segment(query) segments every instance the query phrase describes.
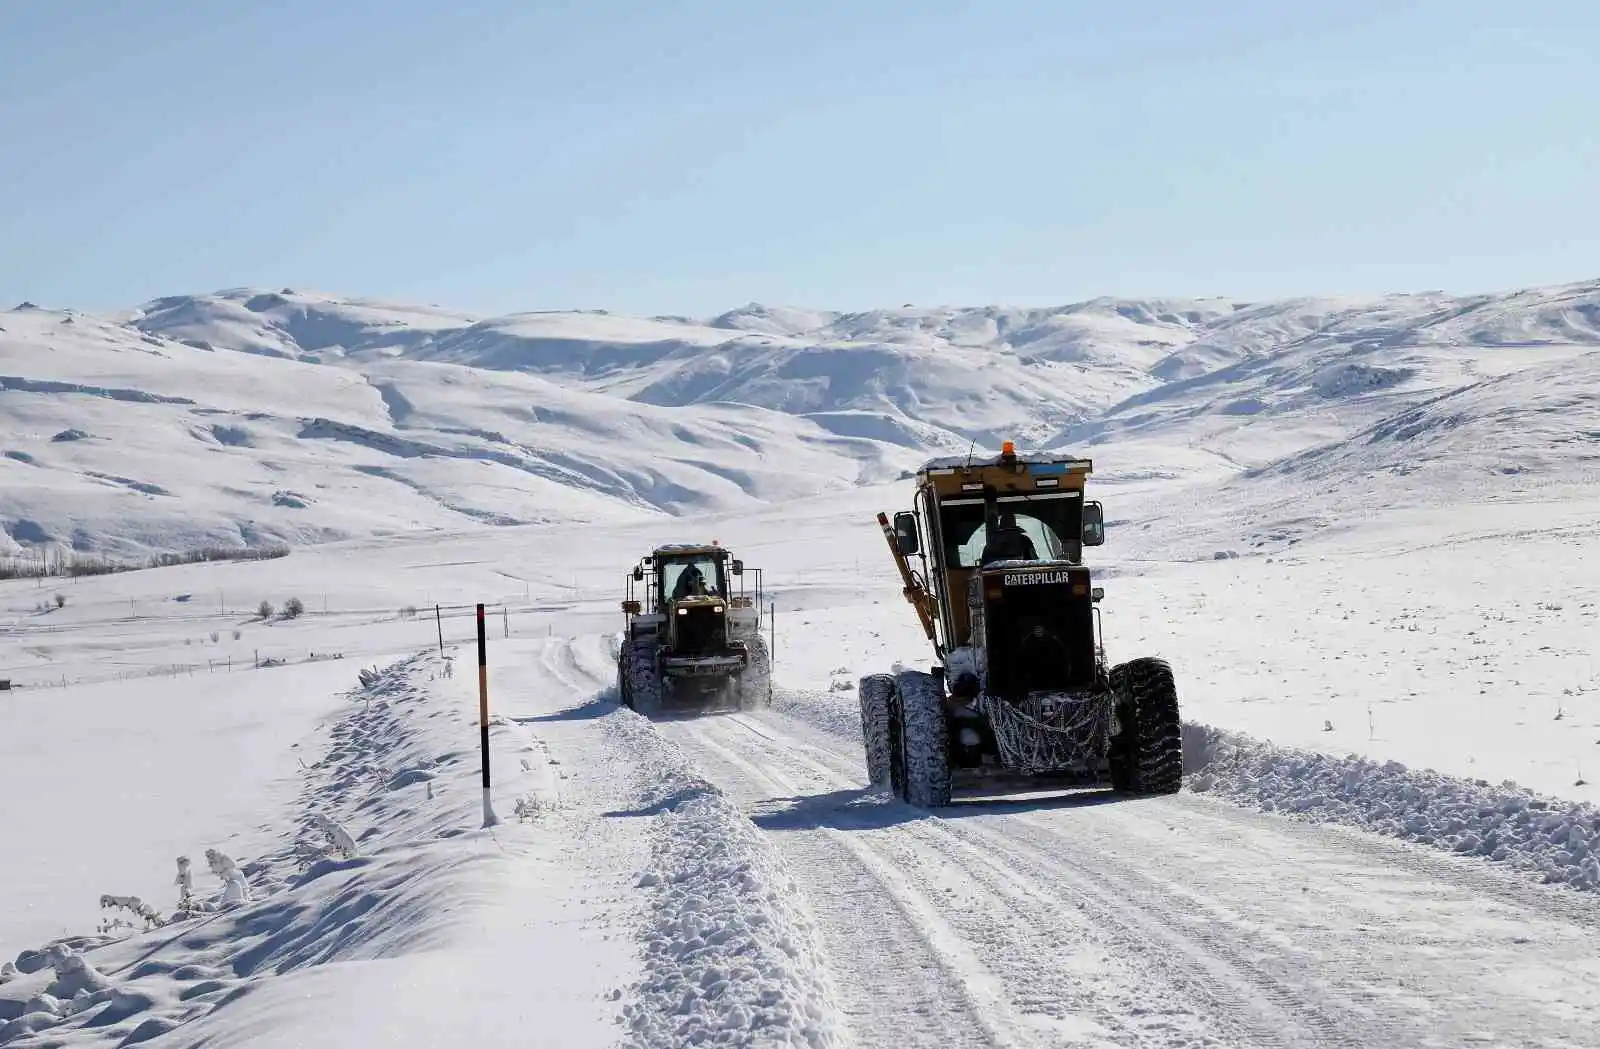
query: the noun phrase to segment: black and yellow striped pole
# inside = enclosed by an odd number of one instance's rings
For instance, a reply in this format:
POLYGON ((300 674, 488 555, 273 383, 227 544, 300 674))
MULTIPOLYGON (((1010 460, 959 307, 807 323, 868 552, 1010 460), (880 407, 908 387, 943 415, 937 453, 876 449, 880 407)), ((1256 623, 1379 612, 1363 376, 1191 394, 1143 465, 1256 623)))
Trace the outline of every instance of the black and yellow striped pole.
POLYGON ((482 602, 476 604, 480 729, 482 776, 483 826, 488 827, 496 825, 498 820, 492 808, 489 739, 489 729, 485 607, 482 602))

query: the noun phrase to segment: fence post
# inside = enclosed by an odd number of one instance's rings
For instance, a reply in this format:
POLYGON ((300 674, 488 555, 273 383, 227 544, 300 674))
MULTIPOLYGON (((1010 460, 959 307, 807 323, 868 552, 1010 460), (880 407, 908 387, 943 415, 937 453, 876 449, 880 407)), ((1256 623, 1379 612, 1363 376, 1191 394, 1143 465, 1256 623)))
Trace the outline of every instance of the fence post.
POLYGON ((476 607, 478 667, 479 673, 479 704, 482 777, 483 827, 492 827, 499 822, 492 808, 489 738, 489 730, 485 606, 479 602, 476 607))
POLYGON ((445 653, 442 631, 442 615, 440 610, 440 606, 436 603, 436 624, 438 628, 438 634, 439 646, 441 658, 443 658, 445 653))
POLYGON ((509 637, 509 611, 507 607, 503 607, 503 617, 504 637, 508 639, 509 637))

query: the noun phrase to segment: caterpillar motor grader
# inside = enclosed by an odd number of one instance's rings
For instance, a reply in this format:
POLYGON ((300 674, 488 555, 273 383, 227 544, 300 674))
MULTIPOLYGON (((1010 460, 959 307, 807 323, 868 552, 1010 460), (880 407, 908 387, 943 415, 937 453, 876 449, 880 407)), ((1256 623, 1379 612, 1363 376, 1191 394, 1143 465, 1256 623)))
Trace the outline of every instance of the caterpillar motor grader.
POLYGON ((626 622, 618 650, 618 691, 621 703, 642 713, 737 708, 763 705, 771 700, 769 648, 763 636, 761 569, 748 569, 715 540, 708 544, 671 544, 658 546, 629 571, 622 608, 626 622))
POLYGON ((914 510, 877 516, 911 603, 936 654, 931 670, 862 676, 858 693, 869 780, 917 807, 939 808, 961 797, 1104 785, 1129 794, 1170 794, 1181 788, 1182 762, 1178 698, 1171 668, 1160 658, 1142 657, 1110 666, 1104 652, 1099 605, 1104 589, 1093 584, 1082 550, 1104 544, 1103 509, 1084 495, 1092 459, 1017 455, 1010 440, 994 459, 953 458, 930 461, 915 474, 914 510))

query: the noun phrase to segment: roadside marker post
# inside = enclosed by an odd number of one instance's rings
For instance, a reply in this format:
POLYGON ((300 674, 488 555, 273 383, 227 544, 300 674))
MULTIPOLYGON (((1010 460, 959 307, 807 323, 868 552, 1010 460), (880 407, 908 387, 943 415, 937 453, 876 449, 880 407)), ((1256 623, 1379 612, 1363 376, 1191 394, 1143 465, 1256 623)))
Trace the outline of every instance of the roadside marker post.
POLYGON ((476 606, 480 730, 482 777, 483 827, 496 826, 499 821, 492 808, 491 795, 491 777, 489 739, 489 729, 485 605, 479 602, 476 606))

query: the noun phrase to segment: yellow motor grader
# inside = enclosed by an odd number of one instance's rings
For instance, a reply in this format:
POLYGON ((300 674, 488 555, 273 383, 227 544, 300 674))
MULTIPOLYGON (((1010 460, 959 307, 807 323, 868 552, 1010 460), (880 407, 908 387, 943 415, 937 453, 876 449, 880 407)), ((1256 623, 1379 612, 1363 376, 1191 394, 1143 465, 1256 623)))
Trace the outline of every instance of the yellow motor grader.
POLYGON ((769 647, 762 635, 762 574, 759 568, 749 569, 715 540, 708 544, 669 544, 656 547, 628 572, 624 601, 625 625, 618 652, 618 695, 623 704, 644 714, 689 709, 744 708, 768 704, 771 693, 769 647))
POLYGON ((914 510, 877 517, 903 581, 903 592, 918 616, 937 657, 932 669, 862 676, 858 693, 869 780, 915 806, 935 809, 962 797, 1099 785, 1134 795, 1178 792, 1182 781, 1181 724, 1172 668, 1162 658, 1142 657, 1111 666, 1104 652, 1099 604, 1104 594, 1083 562, 1083 549, 1104 544, 1103 507, 1085 499, 1085 483, 1094 466, 1088 458, 1018 455, 1009 440, 993 459, 952 458, 929 461, 915 475, 914 510))

